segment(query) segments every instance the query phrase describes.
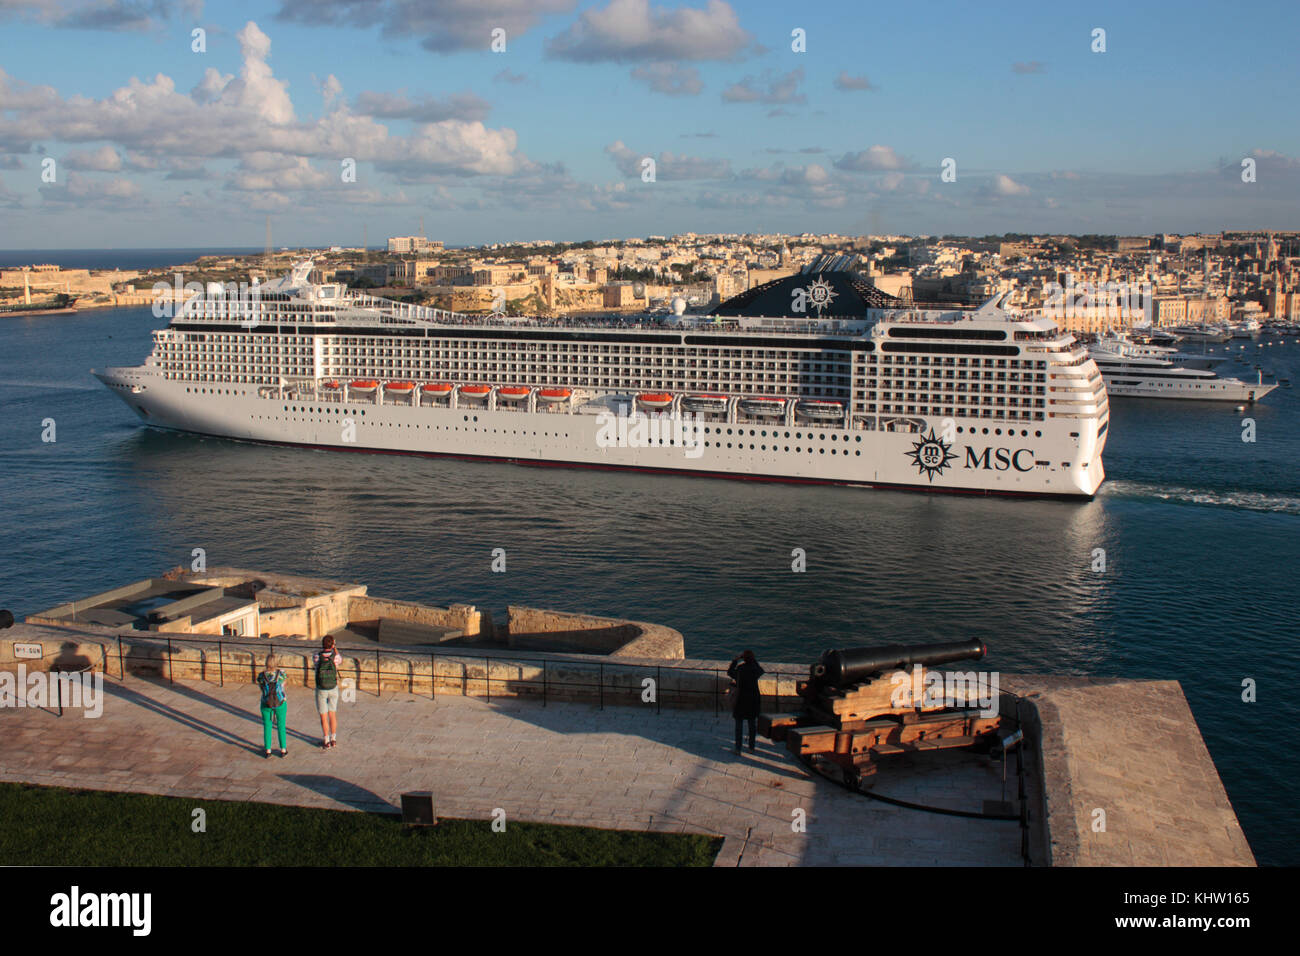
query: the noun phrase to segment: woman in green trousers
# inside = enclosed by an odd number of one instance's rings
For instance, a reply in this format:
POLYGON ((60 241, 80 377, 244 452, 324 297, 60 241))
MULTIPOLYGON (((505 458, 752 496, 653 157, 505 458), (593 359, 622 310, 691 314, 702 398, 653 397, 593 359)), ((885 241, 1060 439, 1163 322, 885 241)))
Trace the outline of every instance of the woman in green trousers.
POLYGON ((286 733, 287 700, 285 690, 286 674, 276 667, 276 658, 274 654, 267 654, 264 671, 257 676, 257 682, 261 688, 261 712, 263 721, 265 757, 270 757, 272 740, 272 721, 274 720, 278 728, 279 750, 281 758, 287 754, 286 733))

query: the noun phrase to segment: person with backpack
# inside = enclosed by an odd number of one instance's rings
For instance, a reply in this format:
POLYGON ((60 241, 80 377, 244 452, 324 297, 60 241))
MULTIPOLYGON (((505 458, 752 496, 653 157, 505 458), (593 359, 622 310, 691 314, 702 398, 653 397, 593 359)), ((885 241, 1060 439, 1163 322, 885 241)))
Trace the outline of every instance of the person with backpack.
POLYGON ((283 670, 276 668, 276 655, 272 653, 265 658, 265 669, 257 678, 257 682, 261 689, 261 710, 264 732, 264 755, 267 759, 271 756, 272 734, 272 726, 273 720, 278 728, 279 750, 281 758, 287 755, 286 733, 287 699, 285 692, 286 675, 283 670))
POLYGON ((335 638, 331 635, 326 635, 322 642, 322 650, 314 655, 313 662, 315 670, 315 691, 316 703, 322 726, 322 749, 330 749, 336 745, 337 731, 337 707, 339 699, 339 669, 342 662, 341 656, 335 646, 335 638))

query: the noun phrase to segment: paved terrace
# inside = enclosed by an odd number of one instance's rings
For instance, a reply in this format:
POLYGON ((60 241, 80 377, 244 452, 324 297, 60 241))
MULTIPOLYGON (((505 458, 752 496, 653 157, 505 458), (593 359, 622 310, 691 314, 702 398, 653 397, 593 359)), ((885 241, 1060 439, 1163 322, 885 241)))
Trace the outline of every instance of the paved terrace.
MULTIPOLYGON (((50 709, 0 707, 0 780, 211 799, 251 800, 350 810, 395 810, 403 790, 432 789, 444 816, 486 820, 498 806, 512 819, 626 829, 708 833, 726 838, 718 860, 721 865, 858 864, 1020 864, 1021 832, 1017 823, 947 816, 891 806, 846 791, 822 777, 811 777, 783 748, 761 741, 757 755, 731 753, 732 721, 709 708, 606 706, 516 696, 462 697, 443 682, 436 698, 387 689, 380 697, 363 686, 341 709, 341 744, 327 753, 314 746, 319 726, 309 690, 290 687, 290 756, 263 759, 257 691, 231 663, 228 686, 202 679, 192 656, 176 683, 128 668, 126 681, 106 677, 103 717, 88 720, 70 708, 62 719, 50 709), (793 812, 806 812, 807 832, 792 831, 793 812)), ((1254 859, 1181 689, 1176 682, 1003 675, 1001 689, 1023 698, 1031 858, 1056 865, 1253 865, 1254 859), (1098 808, 1106 813, 1105 830, 1094 829, 1098 808)), ((875 793, 920 804, 978 812, 1004 797, 999 764, 969 752, 905 757, 876 776, 875 793)), ((76 631, 19 624, 0 641, 0 670, 16 670, 16 641, 37 641, 94 654, 103 636, 83 635, 90 643, 64 643, 76 631)), ((536 689, 537 680, 516 666, 513 679, 495 678, 498 688, 536 689)), ((1013 773, 1004 796, 1014 801, 1018 789, 1013 773)), ((721 662, 677 661, 669 665, 710 665, 721 662)))
MULTIPOLYGON (((257 691, 253 686, 128 676, 126 682, 106 678, 103 714, 98 719, 31 708, 0 709, 0 779, 58 786, 151 793, 203 800, 248 800, 345 810, 394 811, 404 790, 433 789, 441 816, 487 820, 497 806, 506 810, 507 819, 635 830, 707 833, 726 837, 717 865, 1020 865, 1021 832, 1018 823, 960 818, 897 808, 855 795, 823 778, 810 778, 785 750, 760 739, 756 755, 732 753, 732 721, 708 711, 608 707, 602 711, 591 705, 439 695, 436 701, 404 693, 366 694, 340 706, 340 745, 329 751, 319 750, 319 723, 308 690, 289 688, 289 755, 264 759, 257 691), (792 832, 792 812, 799 807, 807 813, 807 833, 792 832)), ((921 760, 877 783, 878 791, 900 799, 980 812, 984 799, 1001 799, 1000 765, 968 753, 921 760)))

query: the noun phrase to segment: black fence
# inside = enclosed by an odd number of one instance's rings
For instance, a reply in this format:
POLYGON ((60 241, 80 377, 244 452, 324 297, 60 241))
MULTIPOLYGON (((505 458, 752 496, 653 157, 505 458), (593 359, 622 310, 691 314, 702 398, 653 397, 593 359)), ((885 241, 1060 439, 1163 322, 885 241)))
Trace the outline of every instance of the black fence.
MULTIPOLYGON (((343 663, 355 661, 357 677, 375 677, 374 696, 380 696, 385 686, 405 682, 409 693, 425 676, 414 671, 414 661, 430 662, 430 698, 436 700, 440 683, 445 687, 459 684, 463 690, 454 696, 481 696, 490 702, 494 682, 497 686, 514 685, 515 693, 500 695, 522 699, 539 696, 544 707, 553 698, 570 702, 587 698, 604 710, 607 697, 623 703, 640 694, 642 703, 653 704, 657 714, 663 710, 664 676, 705 675, 709 688, 675 686, 667 689, 675 699, 698 699, 701 710, 711 704, 716 715, 730 708, 728 694, 731 684, 724 667, 671 666, 540 657, 517 657, 464 653, 460 648, 453 652, 384 648, 339 648, 343 663), (537 687, 537 677, 492 676, 492 668, 540 669, 540 692, 519 692, 523 686, 537 687), (384 656, 405 658, 413 662, 401 671, 382 669, 384 656), (461 673, 438 672, 439 659, 455 662, 461 673), (590 672, 592 680, 572 680, 574 670, 590 672), (482 675, 470 674, 470 667, 482 661, 482 675), (481 683, 483 694, 470 694, 470 687, 481 683), (652 700, 645 700, 645 691, 652 689, 652 700), (646 679, 654 681, 651 689, 645 685, 646 679), (364 666, 373 656, 373 667, 364 666), (615 673, 622 681, 611 679, 615 673)), ((195 662, 206 672, 210 664, 215 663, 218 683, 224 687, 225 652, 248 653, 253 674, 257 673, 259 656, 289 652, 306 658, 320 648, 301 644, 219 638, 206 639, 187 634, 175 641, 169 634, 135 640, 135 646, 155 645, 164 650, 167 681, 174 683, 174 658, 177 647, 216 647, 216 662, 207 661, 206 656, 195 662)), ((761 697, 778 711, 795 696, 795 683, 802 675, 782 671, 767 675, 774 683, 774 691, 761 697)), ((117 636, 118 679, 126 681, 126 661, 135 656, 123 650, 123 635, 117 636)), ((350 676, 340 667, 341 682, 350 676)))

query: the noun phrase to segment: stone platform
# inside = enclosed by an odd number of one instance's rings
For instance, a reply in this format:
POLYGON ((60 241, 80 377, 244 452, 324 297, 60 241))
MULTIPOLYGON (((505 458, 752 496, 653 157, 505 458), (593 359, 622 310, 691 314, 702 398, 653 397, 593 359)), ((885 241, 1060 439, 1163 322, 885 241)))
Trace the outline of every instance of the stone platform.
MULTIPOLYGON (((0 779, 70 787, 163 794, 196 800, 249 800, 346 810, 395 811, 404 790, 432 789, 442 816, 483 820, 502 807, 508 819, 636 830, 706 833, 725 837, 718 865, 1020 865, 1019 824, 951 817, 897 808, 857 796, 822 778, 811 778, 784 750, 760 740, 757 754, 733 754, 731 719, 693 710, 653 710, 511 700, 495 701, 440 695, 437 701, 407 694, 365 695, 339 707, 339 746, 326 752, 319 749, 319 723, 309 692, 289 694, 289 756, 264 758, 257 692, 252 686, 131 677, 124 682, 106 679, 103 715, 97 719, 27 708, 0 710, 0 738, 4 743, 0 779), (794 810, 806 813, 806 832, 793 831, 794 810)), ((882 787, 898 797, 975 810, 1001 790, 999 770, 988 759, 962 754, 955 763, 918 763, 882 787)))

